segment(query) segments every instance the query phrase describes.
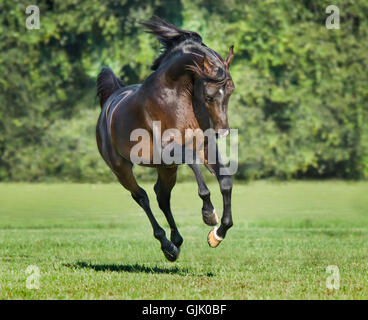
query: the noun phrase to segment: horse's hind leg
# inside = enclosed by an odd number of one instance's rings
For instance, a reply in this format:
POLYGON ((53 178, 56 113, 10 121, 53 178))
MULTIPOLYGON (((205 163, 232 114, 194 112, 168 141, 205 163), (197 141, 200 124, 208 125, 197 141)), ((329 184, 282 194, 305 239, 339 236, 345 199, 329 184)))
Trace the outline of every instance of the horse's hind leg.
POLYGON ((156 169, 158 173, 158 178, 154 188, 157 198, 158 203, 160 208, 164 213, 171 230, 171 240, 178 249, 183 244, 183 239, 180 234, 178 230, 171 211, 170 203, 171 191, 174 186, 176 182, 177 167, 170 168, 160 167, 156 169))
POLYGON ((210 192, 205 183, 201 172, 200 165, 198 164, 188 164, 188 165, 193 171, 195 175, 198 187, 198 193, 200 197, 203 201, 202 213, 203 221, 208 225, 212 226, 216 226, 219 221, 218 217, 210 199, 210 192))
POLYGON ((133 198, 144 210, 152 226, 155 238, 160 241, 161 245, 161 249, 166 257, 169 261, 175 261, 179 255, 179 251, 177 247, 170 241, 166 238, 166 234, 163 228, 159 225, 152 212, 150 206, 148 197, 144 189, 139 186, 136 181, 132 171, 132 163, 120 157, 118 161, 113 161, 113 170, 117 177, 119 181, 126 189, 130 191, 133 198))

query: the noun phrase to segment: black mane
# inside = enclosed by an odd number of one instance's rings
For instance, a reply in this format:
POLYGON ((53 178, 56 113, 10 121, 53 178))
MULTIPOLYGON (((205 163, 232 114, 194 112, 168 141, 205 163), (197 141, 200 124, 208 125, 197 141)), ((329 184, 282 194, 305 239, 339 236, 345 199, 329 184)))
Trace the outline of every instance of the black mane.
POLYGON ((196 43, 203 45, 201 36, 198 33, 181 29, 165 21, 157 16, 154 16, 151 20, 147 21, 139 22, 144 26, 150 30, 145 31, 154 34, 162 45, 162 51, 160 55, 155 59, 151 68, 153 70, 157 70, 161 63, 164 57, 176 46, 182 42, 187 40, 191 40, 196 43))

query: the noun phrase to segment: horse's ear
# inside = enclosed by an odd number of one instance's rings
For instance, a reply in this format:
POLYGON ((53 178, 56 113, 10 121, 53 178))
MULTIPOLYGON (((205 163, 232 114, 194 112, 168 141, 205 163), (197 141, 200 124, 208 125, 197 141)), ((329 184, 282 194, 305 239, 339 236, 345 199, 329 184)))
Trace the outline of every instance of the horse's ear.
POLYGON ((232 60, 234 56, 234 50, 233 52, 234 47, 233 44, 229 49, 229 53, 227 57, 225 62, 227 67, 229 68, 232 60))

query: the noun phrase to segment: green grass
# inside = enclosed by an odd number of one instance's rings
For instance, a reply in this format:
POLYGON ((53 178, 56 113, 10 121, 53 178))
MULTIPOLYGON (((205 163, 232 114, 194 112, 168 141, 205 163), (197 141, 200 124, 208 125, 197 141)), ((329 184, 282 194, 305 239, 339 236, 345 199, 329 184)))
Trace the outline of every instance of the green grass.
MULTIPOLYGON (((173 191, 172 202, 173 212, 184 241, 179 259, 174 263, 167 262, 160 249, 159 242, 153 238, 150 224, 144 213, 131 198, 129 193, 116 184, 102 185, 74 184, 0 184, 0 299, 9 299, 368 299, 368 183, 350 183, 341 181, 273 183, 261 181, 244 185, 236 182, 233 191, 233 210, 234 226, 217 249, 209 248, 206 239, 210 227, 203 224, 200 213, 201 203, 194 183, 179 183, 173 191), (340 289, 332 290, 326 289, 326 268, 329 264, 338 266, 340 273, 340 289), (26 267, 36 265, 41 272, 39 289, 26 289, 26 267)), ((168 230, 166 221, 158 208, 152 189, 153 184, 142 184, 150 196, 152 208, 161 225, 168 230)), ((220 210, 222 204, 217 184, 210 183, 214 205, 220 210)))

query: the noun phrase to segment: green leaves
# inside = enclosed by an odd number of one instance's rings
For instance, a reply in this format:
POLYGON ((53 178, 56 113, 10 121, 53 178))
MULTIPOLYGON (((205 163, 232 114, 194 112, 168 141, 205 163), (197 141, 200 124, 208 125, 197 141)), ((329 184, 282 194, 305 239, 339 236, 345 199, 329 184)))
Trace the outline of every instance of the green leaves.
MULTIPOLYGON (((240 0, 218 1, 201 0, 189 1, 125 1, 92 1, 61 0, 40 3, 41 29, 28 31, 25 27, 27 1, 3 0, 0 4, 0 137, 0 180, 42 180, 50 177, 74 180, 93 181, 110 179, 111 175, 98 155, 95 144, 93 128, 97 119, 98 107, 94 98, 96 77, 102 65, 108 65, 128 84, 142 82, 150 73, 150 65, 159 52, 159 45, 154 37, 144 32, 138 21, 156 14, 182 27, 199 32, 208 46, 225 56, 230 45, 235 44, 235 56, 230 70, 236 87, 229 105, 230 127, 239 129, 239 178, 257 178, 273 176, 284 178, 309 176, 318 177, 336 176, 350 178, 368 177, 368 77, 366 72, 368 63, 368 6, 366 1, 337 1, 341 16, 340 30, 327 30, 325 25, 327 1, 245 1, 240 0)), ((137 169, 140 177, 151 178, 151 171, 137 169)))

